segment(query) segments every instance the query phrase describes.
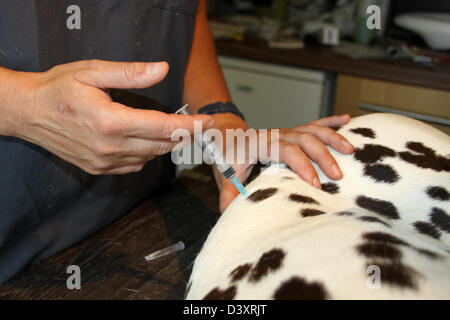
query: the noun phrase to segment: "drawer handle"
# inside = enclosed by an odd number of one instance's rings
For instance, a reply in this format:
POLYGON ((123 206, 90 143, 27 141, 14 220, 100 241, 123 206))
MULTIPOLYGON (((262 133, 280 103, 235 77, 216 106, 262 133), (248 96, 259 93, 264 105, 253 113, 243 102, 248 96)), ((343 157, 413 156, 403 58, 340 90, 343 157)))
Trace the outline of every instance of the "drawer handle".
POLYGON ((402 115, 419 120, 430 122, 438 124, 441 124, 450 126, 450 120, 448 119, 437 117, 420 114, 411 112, 404 111, 390 108, 374 105, 362 103, 358 103, 358 108, 369 111, 376 112, 390 113, 402 115))
POLYGON ((236 88, 238 91, 249 92, 253 92, 253 88, 251 86, 243 85, 237 85, 236 88))

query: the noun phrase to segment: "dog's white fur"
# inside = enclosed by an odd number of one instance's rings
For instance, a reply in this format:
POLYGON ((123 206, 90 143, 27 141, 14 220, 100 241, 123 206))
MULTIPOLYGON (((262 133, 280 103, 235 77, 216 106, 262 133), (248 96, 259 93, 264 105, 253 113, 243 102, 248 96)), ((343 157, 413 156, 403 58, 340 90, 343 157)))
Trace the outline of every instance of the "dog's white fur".
MULTIPOLYGON (((331 149, 344 175, 344 179, 336 182, 340 188, 338 194, 331 194, 312 187, 283 165, 272 165, 245 188, 250 195, 258 189, 277 188, 276 194, 256 204, 242 196, 238 196, 215 225, 196 260, 189 283, 188 299, 202 299, 215 288, 222 290, 235 286, 235 299, 272 299, 277 289, 285 281, 297 275, 309 283, 320 283, 326 292, 326 299, 379 299, 450 298, 450 235, 442 230, 440 240, 418 232, 413 224, 418 221, 430 222, 430 211, 435 207, 450 213, 450 201, 433 200, 425 193, 428 186, 441 186, 450 192, 450 172, 424 169, 400 160, 398 156, 384 158, 379 162, 393 167, 400 177, 398 182, 391 184, 377 182, 363 174, 364 163, 356 160, 353 155, 343 155, 331 149), (365 241, 361 238, 364 233, 377 231, 388 233, 407 242, 411 246, 395 246, 402 254, 401 264, 415 269, 413 279, 416 288, 401 287, 383 280, 383 268, 379 290, 371 286, 371 272, 367 269, 368 263, 385 262, 382 258, 369 259, 357 252, 356 247, 365 241), (250 281, 248 273, 242 280, 232 282, 230 274, 236 267, 248 263, 255 266, 262 254, 278 247, 285 252, 281 267, 268 273, 258 281, 250 281), (398 210, 401 219, 392 220, 360 207, 354 201, 360 195, 392 202, 398 210), (310 197, 317 201, 320 205, 299 203, 287 200, 292 193, 310 197), (327 213, 312 217, 302 217, 299 212, 303 208, 315 208, 327 213), (359 220, 359 216, 373 216, 392 226, 387 227, 380 223, 370 223, 359 220), (440 259, 433 259, 419 253, 417 249, 425 249, 439 255, 440 259), (336 213, 349 210, 353 216, 343 216, 336 213), (285 179, 286 175, 294 179, 285 179)), ((401 116, 384 114, 373 114, 353 119, 338 131, 357 148, 361 148, 366 144, 377 144, 386 146, 398 152, 409 151, 405 146, 408 141, 420 142, 448 159, 450 152, 450 137, 434 128, 418 121, 401 116), (353 133, 349 129, 361 127, 372 129, 377 134, 375 139, 353 133)), ((330 181, 314 163, 323 184, 330 181)))

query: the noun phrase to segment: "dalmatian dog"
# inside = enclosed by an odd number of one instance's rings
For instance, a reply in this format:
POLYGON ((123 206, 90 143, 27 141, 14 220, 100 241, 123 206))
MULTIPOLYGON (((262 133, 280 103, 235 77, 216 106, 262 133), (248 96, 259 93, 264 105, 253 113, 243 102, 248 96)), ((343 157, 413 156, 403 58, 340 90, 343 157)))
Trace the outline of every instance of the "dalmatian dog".
POLYGON ((186 299, 430 299, 450 299, 450 136, 424 123, 402 116, 387 114, 371 114, 352 119, 349 123, 337 130, 355 146, 355 154, 343 155, 331 149, 345 177, 339 181, 330 180, 314 165, 320 176, 322 189, 313 188, 282 164, 271 165, 246 187, 248 197, 238 196, 214 226, 195 261, 187 289, 186 299))

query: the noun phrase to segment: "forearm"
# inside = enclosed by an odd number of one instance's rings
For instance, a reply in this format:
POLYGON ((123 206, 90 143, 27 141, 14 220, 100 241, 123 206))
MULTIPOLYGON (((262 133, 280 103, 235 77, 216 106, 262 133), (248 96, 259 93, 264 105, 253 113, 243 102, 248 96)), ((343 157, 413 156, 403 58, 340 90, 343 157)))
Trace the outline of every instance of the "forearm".
POLYGON ((16 88, 17 76, 14 71, 4 68, 0 67, 0 135, 11 135, 12 127, 12 121, 10 112, 11 106, 11 101, 15 93, 12 91, 16 91, 13 89, 16 88))
POLYGON ((231 100, 216 54, 213 40, 206 15, 206 5, 204 0, 200 0, 196 18, 196 24, 191 52, 187 68, 185 75, 184 84, 183 103, 189 103, 191 111, 196 111, 200 108, 208 104, 220 101, 226 102, 231 100))

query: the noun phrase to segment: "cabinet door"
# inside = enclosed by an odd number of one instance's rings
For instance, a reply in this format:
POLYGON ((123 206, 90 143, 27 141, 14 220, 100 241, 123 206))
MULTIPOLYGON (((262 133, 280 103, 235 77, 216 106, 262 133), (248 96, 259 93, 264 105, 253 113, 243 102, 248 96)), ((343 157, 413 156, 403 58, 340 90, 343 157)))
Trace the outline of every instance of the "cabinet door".
POLYGON ((322 99, 322 85, 296 80, 285 79, 280 77, 224 68, 224 75, 226 80, 233 100, 247 118, 248 122, 252 127, 259 128, 282 127, 293 127, 317 119, 320 115, 322 99))
POLYGON ((450 92, 389 82, 344 75, 339 75, 336 93, 335 108, 335 114, 349 113, 353 117, 374 112, 384 112, 401 114, 427 122, 431 125, 449 134, 450 134, 450 92))
POLYGON ((322 106, 323 82, 312 79, 306 79, 296 78, 289 76, 284 77, 278 74, 272 72, 273 68, 268 72, 261 68, 257 71, 246 69, 241 69, 224 65, 223 68, 224 75, 233 100, 245 116, 250 126, 257 128, 293 127, 319 118, 322 106))

